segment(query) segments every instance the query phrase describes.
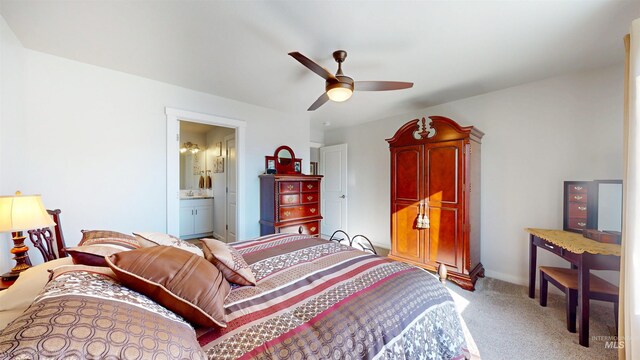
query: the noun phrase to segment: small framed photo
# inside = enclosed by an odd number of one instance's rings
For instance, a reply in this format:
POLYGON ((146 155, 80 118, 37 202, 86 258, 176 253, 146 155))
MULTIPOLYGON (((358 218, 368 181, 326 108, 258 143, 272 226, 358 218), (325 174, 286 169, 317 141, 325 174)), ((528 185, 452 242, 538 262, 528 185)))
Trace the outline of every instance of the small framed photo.
POLYGON ((313 175, 318 175, 318 162, 310 162, 310 174, 313 175))
POLYGON ((224 158, 222 157, 220 157, 216 159, 216 163, 214 167, 214 173, 223 173, 224 171, 224 158))
POLYGON ((294 172, 297 173, 301 173, 301 162, 299 161, 295 161, 294 164, 294 172))
POLYGON ((265 174, 276 174, 276 161, 275 157, 269 156, 265 156, 265 174))

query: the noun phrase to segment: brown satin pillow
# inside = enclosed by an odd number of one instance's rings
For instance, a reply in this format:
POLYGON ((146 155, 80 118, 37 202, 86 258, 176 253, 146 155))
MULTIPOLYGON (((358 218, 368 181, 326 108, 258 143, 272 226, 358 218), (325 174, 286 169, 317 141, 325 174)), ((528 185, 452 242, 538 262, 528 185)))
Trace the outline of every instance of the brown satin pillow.
POLYGON ((226 279, 230 282, 241 285, 256 285, 256 279, 249 266, 239 252, 232 247, 218 240, 205 238, 201 240, 205 257, 209 261, 219 269, 224 275, 226 279))
POLYGON ((188 251, 168 246, 153 246, 114 254, 106 258, 107 263, 116 274, 121 283, 131 289, 147 296, 195 325, 206 327, 226 327, 224 300, 230 291, 230 286, 220 271, 205 259, 188 251))
POLYGON ((78 264, 92 266, 97 266, 108 267, 104 256, 109 256, 113 254, 128 250, 123 248, 106 245, 92 245, 90 246, 80 246, 68 248, 65 248, 66 253, 70 255, 74 264, 78 264))

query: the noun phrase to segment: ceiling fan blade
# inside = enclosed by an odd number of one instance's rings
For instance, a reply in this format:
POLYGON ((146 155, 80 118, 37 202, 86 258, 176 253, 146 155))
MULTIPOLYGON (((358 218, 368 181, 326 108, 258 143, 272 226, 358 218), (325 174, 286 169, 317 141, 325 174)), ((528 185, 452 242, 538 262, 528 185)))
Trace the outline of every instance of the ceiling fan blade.
POLYGON ((321 106, 329 100, 329 98, 326 92, 325 91, 308 109, 308 111, 313 111, 315 110, 321 106))
POLYGON ((379 91, 396 90, 405 89, 413 87, 413 83, 409 82, 382 81, 356 81, 354 85, 354 91, 379 91))
POLYGON ((303 65, 326 80, 332 78, 330 79, 335 79, 335 76, 326 69, 307 57, 298 52, 292 52, 288 54, 298 61, 303 65))

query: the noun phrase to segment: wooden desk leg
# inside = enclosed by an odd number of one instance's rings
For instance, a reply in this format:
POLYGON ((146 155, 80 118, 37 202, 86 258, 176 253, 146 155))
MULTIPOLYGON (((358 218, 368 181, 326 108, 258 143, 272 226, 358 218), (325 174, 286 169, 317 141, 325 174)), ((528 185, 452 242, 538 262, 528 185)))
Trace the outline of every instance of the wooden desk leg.
POLYGON ((584 254, 580 259, 578 266, 578 323, 579 341, 580 345, 587 347, 589 346, 589 300, 590 296, 589 291, 589 283, 590 277, 589 266, 585 263, 584 254))
POLYGON ((537 257, 537 247, 534 243, 534 236, 532 233, 530 236, 530 246, 529 250, 530 254, 529 265, 529 297, 533 299, 535 296, 536 274, 537 273, 536 269, 537 257))

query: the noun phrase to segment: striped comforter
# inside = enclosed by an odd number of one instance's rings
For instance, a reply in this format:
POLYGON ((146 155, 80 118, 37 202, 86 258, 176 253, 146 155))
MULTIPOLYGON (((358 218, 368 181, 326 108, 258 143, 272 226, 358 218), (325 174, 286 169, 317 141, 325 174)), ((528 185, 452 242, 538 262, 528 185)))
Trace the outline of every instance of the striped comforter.
POLYGON ((453 301, 445 287, 433 276, 418 268, 357 250, 348 246, 302 235, 276 234, 233 245, 250 265, 257 280, 257 286, 234 287, 225 303, 228 327, 223 329, 201 329, 197 331, 199 343, 210 359, 447 359, 457 359, 468 357, 464 336, 453 301))

